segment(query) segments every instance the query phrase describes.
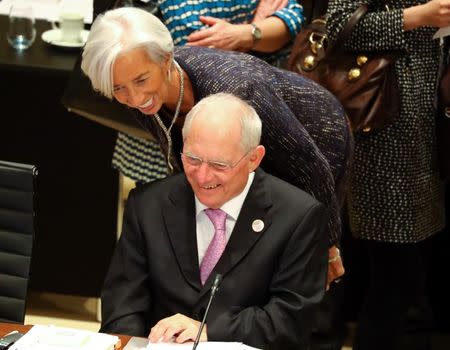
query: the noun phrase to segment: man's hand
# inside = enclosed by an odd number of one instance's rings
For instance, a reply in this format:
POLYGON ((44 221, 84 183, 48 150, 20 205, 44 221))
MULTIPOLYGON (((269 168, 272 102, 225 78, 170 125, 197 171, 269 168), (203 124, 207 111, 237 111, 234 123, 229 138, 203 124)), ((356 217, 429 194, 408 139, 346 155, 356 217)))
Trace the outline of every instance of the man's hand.
MULTIPOLYGON (((181 314, 175 314, 175 315, 162 319, 152 328, 148 337, 150 342, 154 343, 159 341, 166 342, 170 342, 183 343, 190 340, 195 341, 201 322, 195 320, 181 314)), ((207 341, 207 326, 205 324, 200 337, 200 341, 207 341)))
POLYGON ((328 291, 329 288, 331 283, 334 281, 338 282, 339 278, 344 275, 345 271, 340 254, 339 250, 336 246, 332 246, 329 250, 328 270, 327 287, 326 287, 328 291))
POLYGON ((188 41, 187 45, 209 47, 232 51, 247 51, 251 49, 253 45, 253 39, 251 34, 252 28, 249 24, 232 24, 224 20, 218 18, 207 16, 200 16, 200 20, 205 24, 209 26, 209 28, 203 29, 190 34, 187 39, 188 41))

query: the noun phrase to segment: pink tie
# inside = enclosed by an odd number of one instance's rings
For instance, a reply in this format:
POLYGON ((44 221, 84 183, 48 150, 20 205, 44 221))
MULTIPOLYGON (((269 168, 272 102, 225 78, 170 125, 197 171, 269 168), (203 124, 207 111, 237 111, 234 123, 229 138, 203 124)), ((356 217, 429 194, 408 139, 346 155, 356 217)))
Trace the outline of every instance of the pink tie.
POLYGON ((205 209, 205 213, 209 218, 213 224, 215 229, 215 233, 213 238, 208 247, 208 248, 200 265, 200 275, 202 284, 204 285, 208 277, 218 261, 224 250, 227 243, 226 236, 226 220, 227 214, 220 209, 205 209))

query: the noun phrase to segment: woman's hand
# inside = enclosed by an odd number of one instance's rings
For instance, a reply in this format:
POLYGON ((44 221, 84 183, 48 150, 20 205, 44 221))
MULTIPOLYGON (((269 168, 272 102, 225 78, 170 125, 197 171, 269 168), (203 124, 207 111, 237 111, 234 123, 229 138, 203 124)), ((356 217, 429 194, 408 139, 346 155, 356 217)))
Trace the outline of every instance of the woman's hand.
POLYGON ((327 284, 326 289, 329 289, 332 282, 335 281, 337 284, 340 280, 340 277, 344 276, 345 271, 340 253, 339 249, 335 246, 332 246, 329 250, 328 267, 328 271, 327 284))
POLYGON ((232 24, 224 20, 218 18, 207 16, 200 16, 200 20, 210 27, 190 34, 187 39, 188 41, 187 45, 209 47, 232 51, 248 51, 253 47, 252 29, 251 25, 245 24, 232 24))
MULTIPOLYGON (((201 325, 199 321, 190 318, 182 314, 176 314, 161 320, 152 328, 148 337, 151 343, 159 342, 170 342, 183 343, 187 341, 195 341, 196 337, 201 325)), ((199 341, 207 341, 207 326, 205 324, 200 337, 199 341)))
POLYGON ((259 2, 253 19, 252 22, 257 22, 263 20, 268 17, 270 16, 277 11, 286 7, 288 3, 288 0, 260 0, 259 2))
POLYGON ((450 26, 450 0, 432 0, 424 4, 411 7, 404 10, 404 28, 406 31, 414 29, 420 27, 425 26, 429 26, 441 28, 443 27, 450 26))

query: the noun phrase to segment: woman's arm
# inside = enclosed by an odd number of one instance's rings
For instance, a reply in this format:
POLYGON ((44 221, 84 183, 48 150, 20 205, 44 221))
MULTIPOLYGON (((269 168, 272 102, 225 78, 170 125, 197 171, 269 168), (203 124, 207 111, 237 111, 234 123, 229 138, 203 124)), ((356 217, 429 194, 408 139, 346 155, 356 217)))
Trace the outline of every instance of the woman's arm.
MULTIPOLYGON (((383 4, 383 1, 377 2, 369 1, 365 3, 369 5, 370 10, 359 22, 346 45, 349 50, 368 51, 397 50, 408 50, 406 40, 407 32, 424 26, 439 27, 450 26, 450 0, 431 0, 431 1, 406 8, 396 8, 388 2, 385 2, 388 7, 382 5, 378 8, 374 8, 374 4, 383 4)), ((349 18, 359 5, 359 1, 347 0, 330 0, 329 6, 327 14, 328 15, 327 24, 329 37, 333 41, 335 40, 349 18)))
POLYGON ((407 31, 424 26, 429 26, 441 28, 442 27, 450 26, 450 0, 432 0, 426 3, 407 8, 404 11, 404 30, 407 31))
POLYGON ((255 42, 252 35, 253 27, 251 24, 233 24, 219 18, 208 16, 200 16, 200 20, 210 27, 193 33, 188 36, 188 45, 197 46, 213 47, 233 51, 244 51, 274 52, 285 46, 300 31, 303 21, 302 7, 294 0, 289 0, 287 6, 277 11, 267 18, 257 20, 253 22, 261 31, 261 39, 255 42))
MULTIPOLYGON (((374 5, 382 2, 369 1, 364 2, 369 6, 369 12, 363 16, 354 29, 352 34, 345 44, 346 48, 351 51, 382 51, 407 50, 407 44, 406 35, 404 29, 403 9, 389 6, 389 11, 384 5, 375 9, 374 5)), ((327 27, 328 35, 331 41, 335 41, 352 14, 361 4, 356 0, 330 0, 327 12, 327 27)))

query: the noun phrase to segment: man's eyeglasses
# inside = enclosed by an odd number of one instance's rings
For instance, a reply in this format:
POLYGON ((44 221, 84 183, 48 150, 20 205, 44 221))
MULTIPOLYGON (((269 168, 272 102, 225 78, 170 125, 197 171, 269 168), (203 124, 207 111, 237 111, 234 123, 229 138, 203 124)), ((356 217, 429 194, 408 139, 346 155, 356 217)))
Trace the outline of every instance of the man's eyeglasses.
POLYGON ((232 169, 238 165, 240 161, 246 157, 253 149, 251 149, 251 150, 247 152, 238 160, 234 163, 231 164, 229 163, 217 161, 204 160, 201 158, 188 153, 185 153, 181 152, 182 159, 183 158, 186 162, 186 163, 192 166, 199 167, 203 164, 201 163, 207 163, 209 167, 215 170, 220 171, 227 171, 232 169))

